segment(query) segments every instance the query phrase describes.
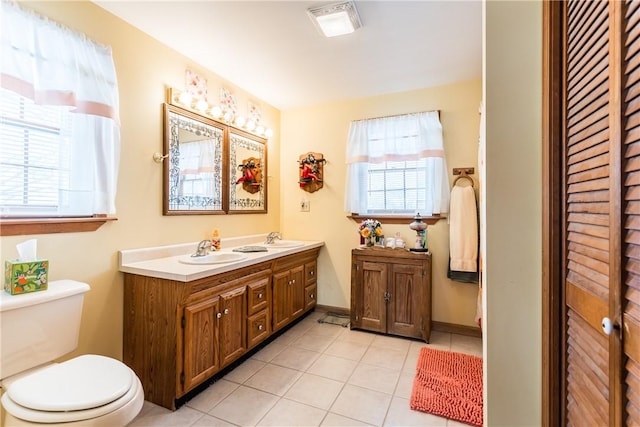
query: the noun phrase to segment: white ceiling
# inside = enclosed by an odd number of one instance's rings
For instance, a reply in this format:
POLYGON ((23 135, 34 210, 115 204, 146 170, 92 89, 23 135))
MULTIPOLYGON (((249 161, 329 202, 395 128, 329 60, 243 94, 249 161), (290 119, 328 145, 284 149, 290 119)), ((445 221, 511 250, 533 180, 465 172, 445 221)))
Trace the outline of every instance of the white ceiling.
POLYGON ((336 2, 308 1, 111 1, 95 0, 97 4, 230 82, 282 110, 323 103, 436 86, 481 77, 481 1, 355 1, 363 26, 353 34, 331 38, 321 37, 305 12, 308 8, 336 2))

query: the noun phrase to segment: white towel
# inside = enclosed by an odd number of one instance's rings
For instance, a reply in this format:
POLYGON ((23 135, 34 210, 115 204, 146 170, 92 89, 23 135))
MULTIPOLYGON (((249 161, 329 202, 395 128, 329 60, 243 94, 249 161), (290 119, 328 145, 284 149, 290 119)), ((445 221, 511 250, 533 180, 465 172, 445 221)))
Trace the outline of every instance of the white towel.
POLYGON ((450 268, 452 271, 477 272, 478 240, 477 208, 476 205, 475 193, 472 186, 454 186, 451 191, 449 216, 450 230, 450 268))

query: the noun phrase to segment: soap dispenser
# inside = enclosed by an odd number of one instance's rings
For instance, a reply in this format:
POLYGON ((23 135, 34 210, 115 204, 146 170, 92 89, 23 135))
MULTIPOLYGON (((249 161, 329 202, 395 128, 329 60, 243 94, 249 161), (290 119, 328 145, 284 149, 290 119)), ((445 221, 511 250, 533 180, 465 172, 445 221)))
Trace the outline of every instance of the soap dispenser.
POLYGON ((220 250, 221 246, 221 242, 220 238, 219 231, 216 227, 213 231, 212 235, 211 244, 212 248, 216 251, 220 250))

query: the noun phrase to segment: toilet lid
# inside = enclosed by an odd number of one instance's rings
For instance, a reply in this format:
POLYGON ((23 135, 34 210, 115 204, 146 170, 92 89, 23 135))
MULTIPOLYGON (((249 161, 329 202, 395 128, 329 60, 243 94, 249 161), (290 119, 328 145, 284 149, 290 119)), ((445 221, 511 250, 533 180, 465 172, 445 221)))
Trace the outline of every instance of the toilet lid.
POLYGON ((97 355, 83 355, 36 372, 12 383, 7 391, 8 397, 14 402, 24 407, 39 411, 74 411, 90 409, 107 404, 123 396, 132 387, 133 379, 131 370, 121 362, 111 358, 97 355))

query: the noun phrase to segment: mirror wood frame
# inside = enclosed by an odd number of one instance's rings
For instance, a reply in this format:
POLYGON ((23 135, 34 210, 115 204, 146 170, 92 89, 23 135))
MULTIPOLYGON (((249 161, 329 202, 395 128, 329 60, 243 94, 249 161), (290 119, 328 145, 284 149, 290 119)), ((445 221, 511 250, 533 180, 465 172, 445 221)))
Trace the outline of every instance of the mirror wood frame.
MULTIPOLYGON (((167 216, 184 215, 206 215, 267 213, 267 140, 224 123, 170 103, 164 103, 163 149, 166 156, 163 162, 163 215, 167 216), (223 132, 222 141, 221 161, 220 168, 216 168, 221 171, 221 209, 199 209, 187 210, 170 208, 171 157, 175 155, 176 149, 172 147, 171 117, 172 113, 178 115, 202 125, 216 128, 223 132), (232 186, 231 180, 238 168, 237 164, 231 164, 231 133, 248 141, 256 147, 255 157, 260 158, 261 180, 259 190, 260 195, 256 205, 245 208, 234 204, 234 208, 230 210, 230 201, 232 186)), ((234 188, 239 192, 246 191, 241 185, 236 183, 234 188)))

